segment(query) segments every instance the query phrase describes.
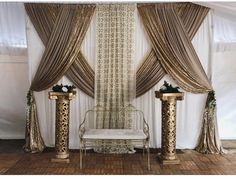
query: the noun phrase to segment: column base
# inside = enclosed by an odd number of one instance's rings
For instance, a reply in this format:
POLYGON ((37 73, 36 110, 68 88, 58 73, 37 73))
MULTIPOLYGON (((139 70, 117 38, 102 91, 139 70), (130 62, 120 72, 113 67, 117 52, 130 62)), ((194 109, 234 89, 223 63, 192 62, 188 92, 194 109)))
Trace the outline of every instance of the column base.
POLYGON ((64 163, 70 163, 70 159, 68 158, 63 159, 59 158, 53 158, 52 157, 51 162, 64 163))
POLYGON ((162 164, 165 165, 180 164, 180 160, 176 157, 176 159, 166 160, 168 159, 163 159, 163 158, 160 154, 157 156, 157 160, 162 164))

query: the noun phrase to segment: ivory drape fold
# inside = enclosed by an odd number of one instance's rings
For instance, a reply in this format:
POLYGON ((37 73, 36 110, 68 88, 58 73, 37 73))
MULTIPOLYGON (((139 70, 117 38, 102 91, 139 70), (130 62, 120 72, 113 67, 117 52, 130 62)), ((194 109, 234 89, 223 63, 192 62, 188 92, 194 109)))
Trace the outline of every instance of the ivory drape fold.
MULTIPOLYGON (((138 70, 136 76, 137 74, 136 89, 136 96, 138 97, 145 93, 149 90, 162 79, 162 78, 166 73, 162 68, 158 59, 153 49, 152 49, 150 53, 147 56, 143 63, 138 70), (150 63, 153 63, 147 68, 146 65, 150 63), (153 72, 151 73, 157 75, 150 75, 149 72, 153 72), (148 77, 148 83, 146 80, 148 77)), ((191 3, 175 3, 175 8, 184 25, 185 28, 190 39, 191 40, 192 40, 207 14, 209 10, 208 8, 191 3)))
MULTIPOLYGON (((177 11, 172 3, 165 4, 159 3, 161 4, 149 5, 151 4, 143 5, 139 5, 138 8, 139 12, 144 23, 144 25, 150 38, 155 52, 159 59, 161 64, 165 70, 182 88, 189 92, 196 93, 204 93, 209 92, 208 97, 212 95, 213 90, 209 81, 194 49, 190 39, 194 33, 188 28, 190 35, 188 35, 183 23, 180 18, 177 14, 177 11)), ((199 144, 200 147, 196 147, 198 151, 204 153, 209 150, 213 153, 219 153, 221 150, 220 142, 217 131, 216 116, 216 110, 209 114, 210 108, 210 100, 208 100, 205 107, 203 128, 200 139, 199 144), (211 133, 209 133, 204 130, 207 126, 211 131, 211 133), (218 148, 218 151, 214 151, 208 148, 218 148), (200 145, 206 142, 208 145, 200 145), (207 142, 202 140, 207 138, 207 142), (216 141, 215 143, 210 141, 216 141), (211 137, 215 137, 214 139, 211 137)), ((186 24, 191 24, 189 20, 184 19, 186 24)), ((197 16, 193 16, 195 20, 197 16)), ((212 107, 215 109, 215 106, 212 107)))
MULTIPOLYGON (((76 59, 80 50, 80 47, 90 23, 92 17, 95 9, 95 5, 61 5, 56 17, 57 6, 48 7, 49 11, 41 10, 45 7, 41 3, 38 7, 37 4, 26 4, 26 10, 34 24, 38 24, 36 27, 42 26, 36 31, 41 32, 47 31, 47 36, 40 35, 46 45, 45 51, 36 73, 32 82, 29 94, 32 91, 41 91, 47 89, 56 83, 66 72, 74 62, 76 59), (52 15, 52 19, 48 20, 49 15, 52 15), (48 15, 44 14, 50 11, 48 15), (48 41, 46 38, 49 36, 48 41), (51 12, 50 9, 54 9, 51 12), (46 25, 42 25, 42 24, 46 23, 46 25), (49 34, 51 30, 50 37, 49 34), (54 19, 55 23, 53 24, 54 19)), ((37 113, 36 109, 29 106, 36 106, 35 100, 29 99, 33 103, 30 103, 28 107, 31 110, 27 111, 32 115, 28 115, 27 122, 28 129, 32 132, 35 128, 39 129, 37 118, 37 113)), ((32 148, 33 143, 35 143, 34 139, 41 137, 40 131, 38 130, 33 133, 35 134, 32 139, 30 135, 26 135, 26 142, 25 149, 26 151, 37 152, 43 150, 43 142, 38 143, 38 148, 36 147, 32 148)), ((33 93, 28 97, 33 98, 33 93)), ((30 134, 27 131, 26 134, 30 134)), ((37 141, 43 141, 42 139, 37 141)))

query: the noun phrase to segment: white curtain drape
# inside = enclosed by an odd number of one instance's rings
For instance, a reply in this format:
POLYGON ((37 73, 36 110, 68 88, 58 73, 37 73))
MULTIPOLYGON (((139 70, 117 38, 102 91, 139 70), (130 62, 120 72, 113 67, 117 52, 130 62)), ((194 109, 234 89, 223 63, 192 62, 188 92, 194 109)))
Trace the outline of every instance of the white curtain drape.
MULTIPOLYGON (((177 148, 193 148, 196 146, 202 123, 202 117, 204 106, 206 99, 206 95, 185 93, 184 101, 178 102, 177 109, 177 148)), ((174 81, 167 75, 160 82, 144 95, 136 99, 135 103, 137 108, 143 111, 146 119, 150 127, 150 132, 151 142, 150 147, 156 148, 161 146, 161 103, 156 97, 155 99, 154 91, 158 90, 165 80, 175 85, 174 81)), ((48 91, 36 93, 35 94, 38 110, 39 120, 42 136, 47 146, 54 146, 55 108, 55 102, 48 99, 48 91)), ((71 149, 78 148, 79 146, 78 127, 83 118, 86 111, 94 106, 94 100, 78 90, 77 89, 78 94, 75 100, 71 100, 70 135, 70 143, 69 145, 71 149)), ((193 40, 194 47, 198 54, 205 71, 209 71, 208 66, 210 54, 209 53, 210 46, 211 20, 210 15, 208 15, 193 40)), ((30 80, 34 75, 43 52, 44 48, 30 20, 27 17, 27 33, 29 58, 30 80)), ((136 18, 135 47, 134 53, 135 65, 137 68, 141 63, 147 53, 152 49, 149 40, 137 11, 135 14, 136 18)), ((82 46, 82 51, 89 61, 90 65, 94 67, 94 64, 96 60, 96 52, 95 48, 96 40, 96 17, 94 16, 82 46)), ((63 79, 57 83, 70 84, 64 76, 63 79)))
POLYGON ((25 14, 24 7, 23 3, 17 3, 1 2, 0 5, 0 59, 3 58, 3 54, 5 56, 26 56, 27 52, 26 38, 25 19, 25 14))
POLYGON ((213 18, 214 28, 214 52, 212 68, 213 72, 213 80, 212 78, 214 89, 215 87, 218 108, 217 112, 219 128, 219 133, 220 139, 236 139, 236 133, 235 135, 236 127, 236 117, 235 119, 236 114, 235 110, 236 100, 236 95, 235 91, 236 87, 236 79, 235 81, 236 71, 235 61, 236 53, 236 22, 235 18, 228 18, 228 16, 223 15, 215 11, 213 18))
POLYGON ((236 104, 236 95, 235 91, 236 87, 236 78, 235 80, 236 72, 236 67, 235 63, 236 51, 225 51, 221 52, 215 52, 214 54, 213 69, 213 84, 216 92, 217 104, 217 111, 218 121, 219 133, 220 139, 236 139, 236 112, 235 108, 236 104))
POLYGON ((216 52, 235 51, 236 49, 236 21, 234 18, 233 20, 229 18, 225 17, 220 14, 216 12, 214 14, 214 34, 215 50, 216 52))
POLYGON ((0 92, 0 139, 20 139, 24 138, 25 124, 25 117, 26 97, 27 91, 29 87, 28 76, 28 72, 26 42, 26 30, 25 19, 24 15, 25 15, 24 7, 23 3, 18 3, 0 2, 0 85, 1 83, 0 92))
POLYGON ((234 19, 236 16, 236 2, 228 1, 229 2, 224 1, 220 2, 221 1, 217 2, 212 2, 214 1, 210 2, 209 1, 203 2, 204 1, 200 2, 200 1, 198 2, 194 2, 192 3, 198 4, 203 6, 208 7, 212 10, 213 10, 218 13, 222 15, 220 16, 224 16, 228 18, 234 19))

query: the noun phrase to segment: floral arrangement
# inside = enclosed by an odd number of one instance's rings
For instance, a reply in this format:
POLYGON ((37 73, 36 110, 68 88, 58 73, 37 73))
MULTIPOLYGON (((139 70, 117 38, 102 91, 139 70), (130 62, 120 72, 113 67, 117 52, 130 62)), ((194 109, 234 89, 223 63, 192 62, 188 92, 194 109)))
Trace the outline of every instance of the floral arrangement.
POLYGON ((52 87, 52 90, 55 92, 60 92, 69 93, 73 91, 76 87, 73 85, 64 85, 60 84, 62 85, 56 85, 52 87))
POLYGON ((160 92, 165 93, 179 93, 180 91, 179 92, 179 87, 172 87, 172 85, 168 83, 165 81, 164 80, 164 84, 161 86, 160 91, 160 92))

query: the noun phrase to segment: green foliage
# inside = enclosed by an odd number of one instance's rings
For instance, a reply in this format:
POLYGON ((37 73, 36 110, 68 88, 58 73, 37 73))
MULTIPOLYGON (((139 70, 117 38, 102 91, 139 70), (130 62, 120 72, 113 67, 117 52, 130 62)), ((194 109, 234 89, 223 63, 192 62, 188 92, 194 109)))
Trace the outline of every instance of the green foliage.
POLYGON ((209 92, 208 97, 208 106, 210 109, 214 109, 216 106, 216 102, 215 93, 216 92, 213 91, 209 92))
POLYGON ((33 100, 33 93, 30 89, 27 94, 27 105, 30 106, 32 104, 33 100))

